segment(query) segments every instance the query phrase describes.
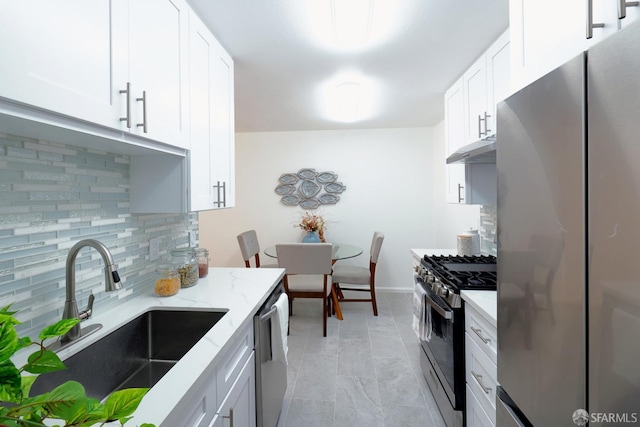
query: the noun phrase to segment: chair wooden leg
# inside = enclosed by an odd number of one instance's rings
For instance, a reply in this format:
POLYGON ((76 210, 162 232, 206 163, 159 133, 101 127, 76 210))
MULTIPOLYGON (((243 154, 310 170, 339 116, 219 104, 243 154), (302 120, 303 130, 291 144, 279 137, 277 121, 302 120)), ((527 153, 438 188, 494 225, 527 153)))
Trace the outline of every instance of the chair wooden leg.
POLYGON ((327 337, 327 319, 328 315, 327 311, 328 305, 327 297, 325 296, 323 299, 323 337, 327 337))
POLYGON ((377 303, 375 293, 375 288, 372 284, 370 290, 373 310, 374 316, 378 316, 377 303))

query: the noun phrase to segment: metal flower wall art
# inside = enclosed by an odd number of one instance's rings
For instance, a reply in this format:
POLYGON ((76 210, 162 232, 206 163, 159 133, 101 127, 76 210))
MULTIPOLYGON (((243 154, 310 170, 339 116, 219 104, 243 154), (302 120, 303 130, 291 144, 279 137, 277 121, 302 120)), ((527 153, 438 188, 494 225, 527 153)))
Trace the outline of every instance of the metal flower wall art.
POLYGON ((281 202, 286 205, 295 206, 299 206, 304 209, 315 209, 322 205, 337 203, 340 199, 340 195, 347 187, 340 182, 337 182, 337 175, 333 172, 318 172, 314 169, 306 168, 300 170, 296 173, 285 173, 280 176, 275 191, 281 198, 281 202))

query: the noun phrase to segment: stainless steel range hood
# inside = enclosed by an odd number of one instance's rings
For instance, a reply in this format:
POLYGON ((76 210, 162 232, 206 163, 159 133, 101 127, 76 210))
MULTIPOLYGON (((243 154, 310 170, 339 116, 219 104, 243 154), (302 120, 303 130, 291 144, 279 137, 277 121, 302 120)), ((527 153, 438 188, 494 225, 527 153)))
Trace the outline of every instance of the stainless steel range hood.
POLYGON ((496 142, 495 137, 477 141, 462 147, 447 158, 447 164, 475 164, 480 163, 487 164, 496 163, 496 142))

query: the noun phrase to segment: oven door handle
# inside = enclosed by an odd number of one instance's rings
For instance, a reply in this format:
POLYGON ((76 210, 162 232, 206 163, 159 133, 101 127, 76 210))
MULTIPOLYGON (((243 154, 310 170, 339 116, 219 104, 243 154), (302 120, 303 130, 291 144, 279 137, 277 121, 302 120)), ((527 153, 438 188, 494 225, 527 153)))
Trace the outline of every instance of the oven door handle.
POLYGON ((452 310, 445 309, 438 304, 431 296, 431 292, 429 291, 428 290, 426 297, 426 302, 440 315, 445 319, 449 321, 450 319, 453 324, 453 314, 454 314, 452 310))

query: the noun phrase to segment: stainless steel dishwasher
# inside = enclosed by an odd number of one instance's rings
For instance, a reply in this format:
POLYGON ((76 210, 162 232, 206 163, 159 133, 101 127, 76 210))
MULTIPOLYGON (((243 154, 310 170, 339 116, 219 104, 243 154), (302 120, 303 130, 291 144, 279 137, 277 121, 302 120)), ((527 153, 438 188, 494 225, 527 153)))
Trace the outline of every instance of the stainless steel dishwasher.
POLYGON ((257 313, 254 318, 256 389, 256 405, 257 427, 276 427, 278 422, 287 386, 287 366, 283 360, 273 358, 273 348, 280 343, 272 343, 272 328, 277 326, 276 320, 277 312, 274 305, 284 290, 283 282, 280 282, 257 313))

